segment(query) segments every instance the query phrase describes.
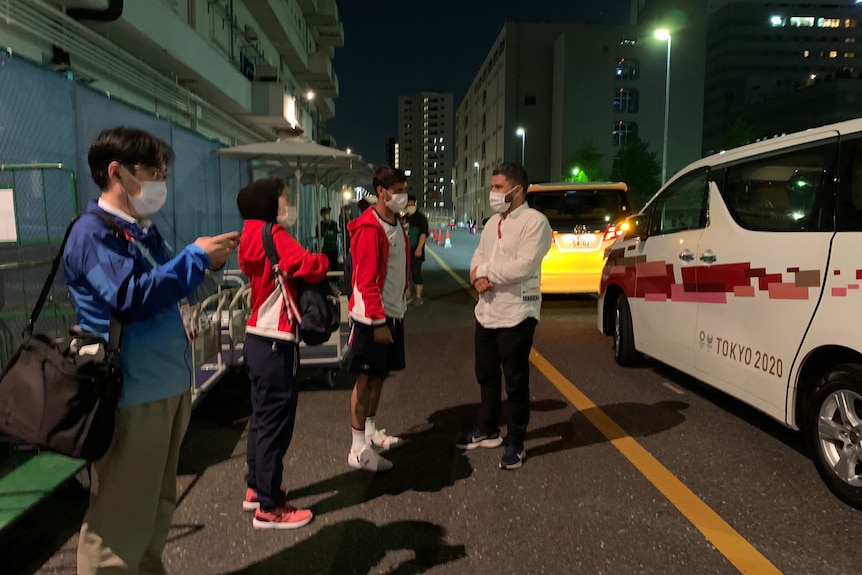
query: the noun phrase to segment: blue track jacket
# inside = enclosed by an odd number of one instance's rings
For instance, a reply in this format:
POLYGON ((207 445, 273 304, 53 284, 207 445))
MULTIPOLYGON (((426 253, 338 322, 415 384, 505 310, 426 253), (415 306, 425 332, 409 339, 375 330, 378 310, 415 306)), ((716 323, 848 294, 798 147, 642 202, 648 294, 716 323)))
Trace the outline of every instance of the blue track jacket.
MULTIPOLYGON (((177 303, 192 292, 203 280, 210 263, 209 256, 198 246, 191 244, 174 257, 170 248, 153 225, 147 228, 115 217, 116 222, 126 231, 126 237, 118 238, 98 217, 83 215, 72 229, 63 257, 65 279, 77 305, 77 321, 83 328, 107 336, 112 310, 122 325, 120 361, 124 377, 124 385, 119 407, 127 407, 176 396, 190 389, 193 374, 191 351, 177 303), (131 237, 142 244, 158 265, 153 267, 131 237)), ((90 201, 87 211, 101 211, 96 201, 90 201)))

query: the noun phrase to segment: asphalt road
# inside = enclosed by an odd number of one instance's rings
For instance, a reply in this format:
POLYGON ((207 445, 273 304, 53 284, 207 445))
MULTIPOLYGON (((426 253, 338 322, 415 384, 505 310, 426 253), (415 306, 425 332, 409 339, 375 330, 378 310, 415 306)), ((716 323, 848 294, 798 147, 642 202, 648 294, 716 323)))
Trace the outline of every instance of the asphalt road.
MULTIPOLYGON (((431 247, 446 267, 431 256, 427 259, 425 306, 410 309, 406 321, 409 366, 385 384, 377 424, 409 439, 409 444, 390 453, 395 469, 380 475, 350 470, 345 463, 350 442, 349 415, 350 375, 342 372, 331 390, 319 371, 304 370, 296 434, 286 458, 285 478, 293 504, 313 508, 315 521, 296 531, 255 532, 249 514, 242 511, 247 395, 241 378, 228 378, 198 404, 184 447, 179 484, 182 496, 165 556, 169 574, 452 574, 567 573, 590 574, 862 574, 862 556, 856 548, 862 515, 834 498, 821 482, 797 435, 740 403, 654 362, 636 370, 616 367, 608 340, 596 332, 594 297, 547 298, 535 339, 532 378, 533 409, 524 468, 505 472, 497 468, 502 449, 465 452, 454 448, 455 435, 472 424, 479 396, 473 373, 473 298, 464 287, 469 259, 478 238, 458 229, 452 235, 453 248, 431 247)), ((71 484, 0 540, 1 573, 74 574, 76 531, 86 499, 81 489, 71 484)))

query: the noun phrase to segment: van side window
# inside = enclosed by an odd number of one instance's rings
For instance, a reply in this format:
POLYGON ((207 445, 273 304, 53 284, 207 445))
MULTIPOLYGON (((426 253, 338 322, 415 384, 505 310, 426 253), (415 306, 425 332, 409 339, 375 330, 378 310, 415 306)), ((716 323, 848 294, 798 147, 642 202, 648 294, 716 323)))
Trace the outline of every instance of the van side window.
POLYGON ((840 158, 837 173, 839 179, 836 210, 836 221, 837 231, 862 231, 862 139, 857 138, 852 140, 843 140, 840 145, 840 158))
POLYGON ((706 224, 706 169, 702 169, 684 176, 672 184, 666 189, 651 204, 648 228, 650 236, 703 228, 706 224))
POLYGON ((732 165, 727 168, 725 185, 722 190, 724 198, 732 215, 739 225, 749 230, 781 232, 825 231, 831 228, 830 218, 825 216, 831 201, 828 197, 833 191, 831 176, 837 153, 837 144, 833 142, 827 145, 798 149, 769 157, 732 165))

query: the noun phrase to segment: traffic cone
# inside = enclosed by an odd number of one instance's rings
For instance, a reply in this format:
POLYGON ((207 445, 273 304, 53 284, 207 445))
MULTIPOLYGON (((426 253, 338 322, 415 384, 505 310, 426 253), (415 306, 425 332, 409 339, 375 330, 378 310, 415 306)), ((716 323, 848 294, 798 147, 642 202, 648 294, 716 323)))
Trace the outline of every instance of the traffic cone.
POLYGON ((436 230, 436 242, 441 245, 442 245, 443 241, 442 236, 442 231, 443 230, 440 229, 436 230))
POLYGON ((447 249, 451 249, 452 247, 449 228, 448 230, 447 228, 446 232, 444 248, 447 249))

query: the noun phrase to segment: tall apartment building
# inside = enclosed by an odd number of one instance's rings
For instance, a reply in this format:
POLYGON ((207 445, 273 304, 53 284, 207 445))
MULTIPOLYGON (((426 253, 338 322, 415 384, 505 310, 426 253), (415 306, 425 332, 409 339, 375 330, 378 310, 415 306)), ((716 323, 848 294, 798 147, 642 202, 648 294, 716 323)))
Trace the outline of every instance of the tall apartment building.
POLYGON ((857 0, 827 0, 803 2, 778 2, 762 0, 711 0, 706 52, 704 123, 704 152, 720 149, 728 130, 738 121, 749 127, 754 138, 759 139, 862 116, 862 10, 857 0))
POLYGON ((439 208, 452 210, 453 198, 451 177, 455 143, 453 136, 453 97, 451 93, 424 92, 398 98, 398 167, 408 172, 408 191, 417 196, 419 205, 427 209, 439 208))
MULTIPOLYGON (((529 24, 506 23, 494 43, 456 113, 456 214, 459 219, 474 217, 480 220, 491 214, 486 198, 493 167, 503 161, 523 161, 531 182, 558 181, 568 174, 573 153, 589 140, 603 156, 603 167, 609 175, 614 157, 630 133, 636 132, 661 159, 663 146, 668 43, 654 38, 654 28, 632 25, 529 24)), ((696 20, 672 32, 670 108, 668 138, 668 176, 700 155, 704 60, 702 21, 696 20)), ((633 2, 633 19, 638 14, 633 2)))
POLYGON ((11 0, 0 4, 0 45, 30 60, 50 66, 72 79, 159 116, 170 116, 174 122, 227 144, 240 144, 294 134, 320 139, 325 121, 335 115, 334 101, 339 92, 338 78, 332 68, 335 48, 344 45, 344 33, 335 0, 49 0, 42 2, 11 0))

